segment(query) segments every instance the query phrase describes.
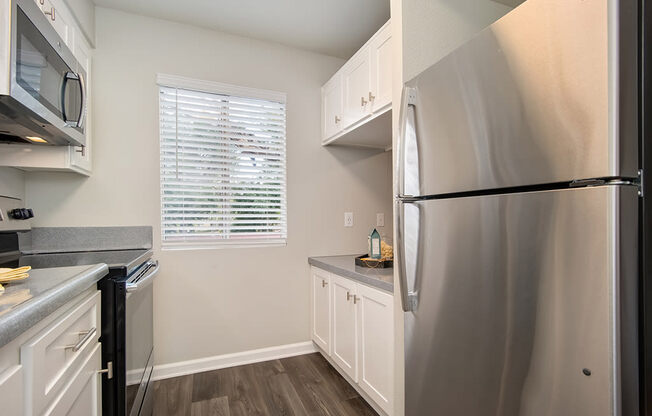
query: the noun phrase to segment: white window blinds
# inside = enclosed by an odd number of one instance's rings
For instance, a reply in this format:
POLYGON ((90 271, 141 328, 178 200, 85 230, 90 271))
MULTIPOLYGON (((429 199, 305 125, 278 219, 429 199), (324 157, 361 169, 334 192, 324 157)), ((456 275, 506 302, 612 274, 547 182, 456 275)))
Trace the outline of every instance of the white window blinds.
POLYGON ((159 103, 160 123, 162 238, 163 246, 199 246, 283 244, 287 236, 286 180, 286 115, 284 94, 255 90, 199 81, 164 82, 159 75, 159 103), (196 88, 180 88, 179 83, 196 88))

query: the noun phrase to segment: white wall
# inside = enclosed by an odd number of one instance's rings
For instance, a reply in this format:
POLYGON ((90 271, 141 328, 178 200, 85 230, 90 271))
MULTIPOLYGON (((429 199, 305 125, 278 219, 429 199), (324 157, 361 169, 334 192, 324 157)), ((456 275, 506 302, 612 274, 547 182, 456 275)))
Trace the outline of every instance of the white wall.
POLYGON ((475 34, 497 20, 513 8, 488 0, 402 0, 403 50, 403 80, 409 80, 461 45, 475 34))
POLYGON ((363 252, 366 246, 366 235, 378 212, 391 213, 391 153, 320 146, 320 86, 343 64, 342 60, 268 43, 106 9, 98 8, 96 12, 96 34, 97 48, 94 58, 94 174, 87 179, 72 174, 52 173, 29 173, 27 183, 27 200, 40 214, 35 224, 39 226, 66 226, 153 225, 155 232, 155 256, 160 260, 162 271, 155 285, 155 338, 158 364, 173 362, 309 340, 309 275, 308 256, 363 252), (155 78, 157 72, 287 92, 288 206, 288 245, 282 248, 167 251, 160 251, 158 112, 155 78), (354 211, 355 227, 344 229, 343 211, 354 211))
POLYGON ((25 197, 25 179, 24 174, 22 171, 12 168, 4 167, 0 167, 0 195, 24 199, 25 197))

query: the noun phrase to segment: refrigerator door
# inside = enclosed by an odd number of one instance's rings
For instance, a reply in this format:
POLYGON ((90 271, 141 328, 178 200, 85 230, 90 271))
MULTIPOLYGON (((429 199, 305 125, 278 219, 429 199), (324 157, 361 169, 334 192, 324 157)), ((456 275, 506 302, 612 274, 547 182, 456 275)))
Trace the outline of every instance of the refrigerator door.
POLYGON ((608 177, 637 177, 637 158, 637 6, 635 0, 528 0, 461 47, 407 83, 401 118, 403 123, 399 145, 399 191, 401 195, 421 196, 608 177))
POLYGON ((405 394, 406 416, 436 415, 459 416, 588 416, 635 415, 638 403, 636 327, 637 323, 637 188, 629 186, 603 186, 577 189, 432 200, 402 204, 413 208, 401 210, 403 227, 417 220, 420 225, 419 242, 400 239, 399 245, 419 245, 401 251, 420 255, 405 258, 410 265, 401 269, 402 284, 410 293, 405 309, 405 394))

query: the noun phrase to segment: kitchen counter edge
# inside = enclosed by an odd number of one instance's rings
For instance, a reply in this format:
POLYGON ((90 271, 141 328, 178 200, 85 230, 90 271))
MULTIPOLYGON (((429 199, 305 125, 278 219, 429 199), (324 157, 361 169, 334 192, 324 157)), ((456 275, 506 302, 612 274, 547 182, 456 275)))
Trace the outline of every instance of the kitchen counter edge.
POLYGON ((91 265, 62 282, 39 294, 35 297, 18 305, 0 316, 0 348, 9 343, 22 334, 83 292, 91 287, 108 274, 108 266, 103 263, 91 265))
POLYGON ((346 256, 331 256, 309 257, 307 262, 313 266, 331 273, 354 280, 385 291, 391 293, 394 291, 393 273, 393 268, 377 269, 360 267, 355 265, 355 259, 356 255, 348 255, 346 256))

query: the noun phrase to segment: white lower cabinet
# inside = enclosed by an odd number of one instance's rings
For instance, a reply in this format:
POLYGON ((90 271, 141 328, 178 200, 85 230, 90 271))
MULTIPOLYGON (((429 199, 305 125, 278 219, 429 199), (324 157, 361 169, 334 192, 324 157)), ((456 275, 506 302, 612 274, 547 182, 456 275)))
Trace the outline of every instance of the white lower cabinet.
POLYGON ((23 378, 23 370, 21 365, 13 365, 0 374, 0 398, 3 399, 1 404, 2 414, 8 416, 20 416, 24 414, 24 401, 23 378))
POLYGON ((339 371, 349 377, 375 404, 379 408, 390 416, 393 412, 394 342, 393 296, 385 291, 373 288, 350 279, 313 267, 311 271, 313 300, 312 339, 324 354, 328 355, 339 371), (327 332, 324 327, 327 322, 331 326, 327 332))
POLYGON ((84 362, 80 370, 76 373, 63 392, 47 410, 42 414, 54 416, 96 416, 101 415, 101 380, 98 374, 101 363, 101 345, 97 343, 88 357, 84 362))
POLYGON ((333 302, 332 315, 333 331, 332 350, 331 357, 347 375, 357 382, 358 380, 358 368, 357 364, 358 358, 358 336, 357 317, 358 309, 356 303, 356 284, 351 280, 334 275, 331 280, 332 284, 332 294, 333 302))
POLYGON ((72 300, 26 332, 0 349, 0 399, 2 415, 67 415, 92 416, 101 414, 101 375, 97 373, 101 369, 100 318, 100 291, 92 289, 72 300))
POLYGON ((331 350, 331 338, 330 334, 331 328, 331 301, 330 274, 314 267, 311 272, 312 284, 312 300, 313 304, 312 323, 312 340, 329 354, 331 350))
POLYGON ((357 381, 362 389, 389 414, 392 405, 393 389, 393 368, 390 364, 394 359, 393 297, 388 294, 363 285, 357 285, 356 294, 358 305, 358 329, 359 338, 358 342, 359 372, 357 381))

